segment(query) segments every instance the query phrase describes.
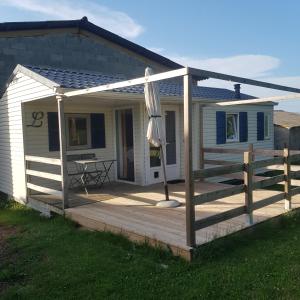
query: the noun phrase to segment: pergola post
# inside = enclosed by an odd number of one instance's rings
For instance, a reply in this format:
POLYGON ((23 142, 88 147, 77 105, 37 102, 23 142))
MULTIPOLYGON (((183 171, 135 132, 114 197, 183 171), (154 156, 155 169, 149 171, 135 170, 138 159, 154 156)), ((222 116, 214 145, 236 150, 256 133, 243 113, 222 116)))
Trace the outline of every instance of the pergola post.
POLYGON ((66 146, 66 141, 65 126, 64 105, 64 98, 61 94, 56 96, 58 108, 59 133, 60 149, 61 172, 62 181, 61 183, 62 185, 62 205, 63 209, 68 208, 68 174, 67 167, 66 146))
POLYGON ((187 75, 183 75, 184 93, 184 149, 185 171, 185 192, 186 226, 186 237, 187 245, 191 247, 195 247, 195 212, 193 200, 194 192, 194 184, 192 172, 193 172, 193 167, 192 144, 192 76, 187 71, 187 75))
POLYGON ((204 159, 205 159, 203 150, 204 146, 204 128, 203 111, 203 106, 204 105, 200 104, 199 111, 200 124, 199 137, 200 140, 199 145, 200 151, 199 156, 200 154, 199 163, 199 169, 204 169, 205 164, 204 163, 204 159))

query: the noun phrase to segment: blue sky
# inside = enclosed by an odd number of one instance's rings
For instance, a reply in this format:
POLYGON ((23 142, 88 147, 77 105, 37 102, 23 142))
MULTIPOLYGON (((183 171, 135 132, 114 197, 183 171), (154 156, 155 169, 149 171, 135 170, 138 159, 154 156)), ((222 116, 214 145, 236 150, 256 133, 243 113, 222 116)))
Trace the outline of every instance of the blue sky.
MULTIPOLYGON (((47 0, 0 0, 0 17, 2 22, 11 21, 65 19, 81 18, 84 14, 94 23, 170 58, 186 65, 279 83, 300 88, 300 40, 299 36, 300 20, 300 1, 292 0, 281 1, 257 0, 248 1, 228 0, 171 1, 153 0, 126 1, 120 0, 111 1, 91 0, 86 1, 72 0, 51 1, 47 0)), ((243 91, 259 96, 267 96, 285 94, 281 92, 252 87, 242 86, 243 91)), ((281 103, 279 108, 294 111, 300 111, 300 103, 294 101, 281 103)), ((232 83, 209 80, 202 83, 204 85, 228 87, 232 89, 232 83)))

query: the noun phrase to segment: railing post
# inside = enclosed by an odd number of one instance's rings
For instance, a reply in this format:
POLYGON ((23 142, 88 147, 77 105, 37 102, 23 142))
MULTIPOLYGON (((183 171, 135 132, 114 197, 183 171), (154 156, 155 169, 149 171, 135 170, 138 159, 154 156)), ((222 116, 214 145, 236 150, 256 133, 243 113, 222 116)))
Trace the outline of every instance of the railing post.
POLYGON ((253 202, 253 167, 252 169, 253 152, 251 151, 246 151, 248 152, 244 152, 244 164, 245 168, 244 173, 245 196, 245 202, 247 217, 247 221, 249 225, 253 225, 253 212, 252 208, 253 202))
POLYGON ((291 180, 290 171, 291 167, 290 160, 290 153, 289 148, 284 148, 283 155, 284 153, 284 168, 285 182, 284 186, 285 198, 285 208, 286 210, 290 210, 291 208, 291 180))
POLYGON ((192 174, 193 170, 193 166, 192 159, 193 161, 192 148, 192 90, 192 77, 187 71, 187 75, 183 75, 184 93, 184 147, 185 169, 185 192, 186 226, 186 233, 187 245, 191 247, 195 247, 195 209, 193 201, 194 191, 194 182, 192 174))
POLYGON ((58 112, 59 130, 60 152, 61 169, 62 183, 62 207, 63 209, 68 208, 68 173, 67 168, 66 147, 66 140, 65 127, 64 106, 64 100, 62 96, 61 95, 57 95, 56 97, 58 106, 58 112))
POLYGON ((251 162, 255 161, 254 147, 252 142, 251 144, 250 142, 249 146, 248 151, 252 153, 252 155, 251 162))
POLYGON ((31 191, 29 188, 28 190, 27 183, 30 183, 31 179, 31 176, 27 174, 27 170, 30 169, 30 162, 25 159, 25 174, 26 180, 25 178, 26 182, 26 193, 27 197, 26 201, 28 202, 28 199, 31 195, 31 191))

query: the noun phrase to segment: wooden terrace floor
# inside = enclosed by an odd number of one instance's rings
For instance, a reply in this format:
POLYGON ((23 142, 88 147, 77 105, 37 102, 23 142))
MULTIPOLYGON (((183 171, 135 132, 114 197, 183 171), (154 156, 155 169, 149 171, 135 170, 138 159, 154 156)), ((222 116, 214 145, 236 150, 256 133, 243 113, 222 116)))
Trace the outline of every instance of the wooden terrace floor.
MULTIPOLYGON (((66 216, 85 227, 95 230, 105 230, 123 234, 132 240, 140 242, 146 241, 153 245, 167 247, 174 253, 189 258, 190 248, 186 246, 185 225, 184 183, 169 184, 170 199, 175 199, 181 202, 182 206, 175 208, 159 208, 155 206, 157 202, 164 199, 164 191, 162 183, 144 187, 121 183, 106 184, 102 189, 90 191, 89 196, 83 193, 75 194, 70 194, 70 207, 65 212, 66 216)), ((206 243, 216 238, 224 236, 247 227, 246 222, 246 214, 197 231, 196 236, 197 246, 206 243)), ((208 204, 196 206, 196 220, 240 206, 244 204, 244 194, 240 194, 214 201, 208 204)), ((261 222, 267 219, 284 213, 284 201, 274 204, 255 211, 254 216, 255 223, 261 222)), ((231 187, 230 185, 219 183, 195 182, 195 194, 231 187)), ((57 208, 61 206, 61 202, 50 195, 36 195, 32 198, 57 208)), ((256 190, 254 194, 254 202, 279 193, 275 191, 263 190, 256 190)), ((300 207, 300 196, 294 196, 293 201, 293 208, 300 207)))

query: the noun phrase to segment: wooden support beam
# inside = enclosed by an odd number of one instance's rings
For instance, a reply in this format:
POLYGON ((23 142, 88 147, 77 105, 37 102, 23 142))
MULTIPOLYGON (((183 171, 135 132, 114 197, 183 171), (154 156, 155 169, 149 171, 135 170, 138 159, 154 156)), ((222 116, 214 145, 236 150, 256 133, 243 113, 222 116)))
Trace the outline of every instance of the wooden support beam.
POLYGON ((292 178, 290 179, 299 179, 300 175, 300 170, 296 171, 291 171, 290 177, 292 178))
POLYGON ((206 218, 198 220, 195 222, 195 226, 196 230, 201 230, 199 229, 205 228, 209 226, 225 221, 232 218, 237 217, 245 213, 246 209, 245 206, 240 206, 242 207, 237 207, 223 212, 215 215, 210 216, 206 218))
MULTIPOLYGON (((244 163, 245 167, 244 174, 245 196, 245 203, 246 211, 248 218, 248 224, 251 225, 253 224, 253 176, 253 172, 252 163, 253 153, 250 151, 248 151, 244 153, 244 163)), ((252 148, 248 149, 251 150, 251 149, 252 148)))
POLYGON ((63 206, 62 204, 63 209, 68 208, 68 173, 67 166, 66 145, 66 137, 65 126, 64 105, 64 98, 61 94, 56 96, 58 108, 59 131, 60 151, 61 170, 62 184, 62 196, 63 206))
POLYGON ((253 183, 253 189, 261 189, 276 184, 285 180, 285 175, 281 174, 280 175, 274 176, 270 178, 269 178, 259 181, 253 183))
POLYGON ((190 68, 189 66, 189 71, 193 76, 198 77, 204 77, 211 78, 228 81, 256 86, 284 91, 292 92, 296 93, 300 93, 300 89, 271 83, 267 82, 250 79, 226 74, 209 71, 200 69, 190 68))
POLYGON ((60 174, 56 174, 45 172, 33 170, 28 168, 27 170, 26 168, 26 174, 29 175, 42 178, 48 179, 61 182, 62 177, 61 176, 60 174))
POLYGON ((296 186, 298 187, 291 189, 291 195, 294 196, 298 194, 300 194, 300 186, 296 186))
POLYGON ((62 164, 61 163, 60 159, 46 157, 42 157, 36 156, 26 155, 25 158, 26 161, 36 162, 45 164, 58 165, 58 166, 62 164))
POLYGON ((225 148, 212 148, 214 147, 206 148, 204 146, 203 151, 206 153, 212 153, 227 154, 225 153, 232 154, 242 154, 248 149, 229 148, 231 149, 225 148))
POLYGON ((297 154, 293 154, 294 153, 299 151, 290 151, 291 154, 292 152, 292 157, 291 155, 290 158, 290 163, 300 162, 298 161, 300 161, 300 154, 296 153, 297 154))
POLYGON ((250 143, 248 149, 248 151, 252 153, 252 159, 251 157, 253 163, 255 160, 255 156, 254 147, 253 143, 250 143))
POLYGON ((237 163, 236 161, 219 160, 212 159, 210 160, 205 159, 204 162, 204 164, 213 165, 217 166, 220 165, 233 165, 237 163))
POLYGON ((53 189, 40 186, 36 185, 37 184, 27 183, 27 188, 33 190, 43 193, 57 196, 61 198, 63 194, 61 193, 63 192, 59 191, 53 189))
POLYGON ((275 195, 274 195, 259 201, 253 203, 253 210, 256 210, 264 207, 275 203, 284 199, 285 197, 285 193, 280 193, 275 195))
POLYGON ((188 73, 187 72, 188 68, 180 68, 180 69, 164 72, 145 77, 136 78, 129 80, 113 83, 98 86, 74 91, 66 92, 63 96, 70 97, 79 96, 81 95, 99 92, 107 91, 120 88, 133 86, 136 85, 144 84, 148 82, 152 82, 173 78, 183 76, 188 73))
POLYGON ((203 149, 204 145, 204 128, 203 111, 203 105, 199 105, 199 113, 200 117, 199 123, 200 121, 199 139, 199 147, 200 151, 199 164, 199 169, 204 169, 205 164, 204 161, 204 153, 203 149))
POLYGON ((212 167, 207 169, 197 170, 193 172, 193 178, 196 179, 202 179, 211 177, 215 177, 230 174, 240 172, 244 170, 244 164, 239 163, 235 163, 237 164, 212 167))
POLYGON ((284 158, 282 157, 273 157, 273 158, 261 160, 256 161, 252 163, 253 170, 254 169, 256 169, 265 167, 274 165, 281 164, 284 162, 284 158))
POLYGON ((185 190, 186 228, 186 232, 187 246, 195 247, 196 243, 195 238, 195 209, 193 201, 194 191, 193 169, 193 165, 192 163, 193 159, 192 150, 192 77, 189 75, 185 75, 183 78, 184 92, 184 148, 185 170, 185 190))
POLYGON ((284 168, 285 182, 284 186, 285 198, 285 208, 286 210, 290 210, 291 208, 291 197, 292 199, 291 192, 291 174, 290 155, 289 150, 288 148, 284 148, 283 155, 284 153, 284 168))
POLYGON ((245 191, 244 185, 237 185, 239 186, 235 186, 227 188, 223 188, 222 190, 218 190, 209 192, 194 196, 194 205, 198 205, 213 201, 234 195, 242 193, 245 191))

